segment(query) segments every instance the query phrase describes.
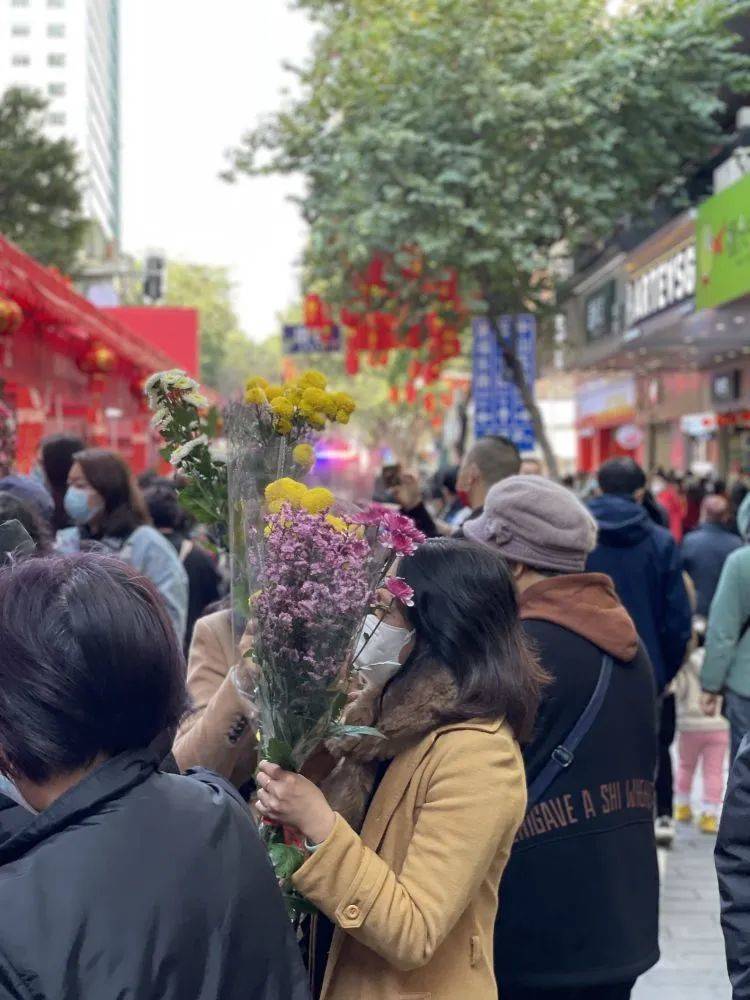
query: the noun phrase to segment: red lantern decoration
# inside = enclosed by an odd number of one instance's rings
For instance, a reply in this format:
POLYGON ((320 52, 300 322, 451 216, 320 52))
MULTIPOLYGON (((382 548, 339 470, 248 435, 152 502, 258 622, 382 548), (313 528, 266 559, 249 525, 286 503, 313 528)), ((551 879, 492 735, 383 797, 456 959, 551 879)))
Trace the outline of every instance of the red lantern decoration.
POLYGON ((399 404, 399 390, 398 386, 392 386, 389 391, 389 398, 391 403, 395 404, 399 404))
POLYGON ((20 327, 23 321, 23 312, 18 303, 10 299, 0 299, 0 336, 8 337, 13 335, 20 327))
POLYGON ((434 413, 436 408, 436 401, 435 397, 433 393, 426 393, 423 399, 423 403, 425 411, 430 414, 434 413))
POLYGON ((117 356, 113 350, 105 345, 99 344, 92 344, 88 350, 78 359, 78 366, 81 371, 87 374, 94 375, 105 375, 111 373, 115 367, 117 362, 117 356))
POLYGON ((304 325, 313 330, 321 330, 330 328, 332 324, 332 320, 329 308, 317 294, 309 294, 304 297, 303 308, 303 319, 304 325))

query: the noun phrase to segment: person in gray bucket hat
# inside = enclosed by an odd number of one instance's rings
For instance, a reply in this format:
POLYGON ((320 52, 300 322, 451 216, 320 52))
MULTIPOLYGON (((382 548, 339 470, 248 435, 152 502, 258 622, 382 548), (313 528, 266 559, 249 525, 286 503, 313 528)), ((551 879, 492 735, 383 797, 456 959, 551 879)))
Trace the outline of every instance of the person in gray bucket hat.
POLYGON ((552 481, 536 475, 513 476, 492 487, 488 493, 482 516, 464 524, 465 537, 492 545, 502 553, 509 562, 562 573, 583 572, 588 554, 596 546, 597 528, 595 520, 570 491, 552 481))
POLYGON ((538 476, 514 476, 490 488, 482 516, 464 525, 467 538, 496 548, 507 560, 516 581, 523 627, 551 681, 543 698, 532 741, 524 748, 529 805, 501 884, 495 936, 495 968, 503 1000, 559 1000, 573 995, 608 1000, 628 999, 637 977, 658 961, 658 876, 653 827, 653 798, 656 751, 655 691, 651 667, 632 621, 617 596, 609 576, 585 572, 586 558, 596 544, 597 525, 585 507, 564 487, 538 476))

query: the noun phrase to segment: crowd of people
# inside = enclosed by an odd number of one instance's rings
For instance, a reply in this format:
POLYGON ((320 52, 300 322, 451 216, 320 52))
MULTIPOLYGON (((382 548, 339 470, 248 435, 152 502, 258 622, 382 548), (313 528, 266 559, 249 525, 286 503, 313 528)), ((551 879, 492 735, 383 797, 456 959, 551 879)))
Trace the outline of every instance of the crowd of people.
POLYGON ((737 998, 749 995, 750 963, 744 943, 750 915, 750 741, 741 743, 750 725, 750 501, 715 484, 685 484, 662 474, 649 477, 629 458, 612 459, 599 469, 594 492, 554 482, 503 437, 484 437, 425 491, 418 477, 400 471, 389 495, 429 538, 396 569, 414 593, 409 603, 378 594, 376 641, 364 645, 345 717, 356 733, 322 745, 297 775, 259 758, 251 627, 230 603, 221 559, 200 544, 171 480, 148 475, 138 484, 120 456, 59 435, 42 443, 36 474, 0 480, 0 523, 18 522, 34 552, 4 552, 0 582, 0 903, 14 919, 0 924, 0 996, 20 1000, 82 997, 374 1000, 414 997, 526 1000, 626 1000, 639 976, 659 960, 657 843, 672 845, 677 822, 692 823, 695 773, 702 770, 701 831, 717 834, 729 744, 735 762, 716 847, 728 960, 737 998), (293 930, 256 829, 259 817, 284 826, 306 849, 293 884, 315 913, 293 930), (678 731, 678 770, 674 794, 671 745, 678 731))

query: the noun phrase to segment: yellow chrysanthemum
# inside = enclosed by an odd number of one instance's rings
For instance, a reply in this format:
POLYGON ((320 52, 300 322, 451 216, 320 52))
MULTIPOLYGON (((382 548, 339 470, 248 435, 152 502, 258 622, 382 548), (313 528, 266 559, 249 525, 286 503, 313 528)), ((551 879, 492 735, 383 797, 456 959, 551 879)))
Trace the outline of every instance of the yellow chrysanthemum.
POLYGON ((289 400, 282 396, 278 396, 275 398, 271 399, 270 405, 275 414, 280 417, 291 420, 294 414, 294 406, 289 400))
POLYGON ((332 398, 336 404, 337 411, 343 411, 351 415, 356 409, 356 404, 353 398, 348 394, 344 392, 331 393, 332 398))
POLYGON ((301 507, 303 498, 308 492, 306 485, 288 477, 284 477, 269 484, 265 489, 264 496, 269 508, 272 512, 277 513, 285 502, 296 508, 301 507))
POLYGON ((315 454, 312 446, 305 443, 301 443, 294 448, 292 453, 293 461, 304 470, 309 470, 315 464, 315 454))
POLYGON ((265 388, 266 397, 271 401, 278 397, 282 396, 284 391, 282 386, 276 385, 270 385, 265 388))
POLYGON ((310 408, 318 411, 325 410, 325 406, 328 398, 328 394, 324 390, 313 387, 309 387, 304 390, 302 397, 301 406, 310 408))
POLYGON ((291 382, 286 384, 282 387, 283 395, 295 405, 300 403, 302 396, 302 392, 298 385, 294 382, 291 382))
POLYGON ((322 408, 323 411, 330 420, 335 420, 337 411, 339 410, 338 404, 333 394, 325 393, 325 399, 322 408))
POLYGON ((299 386, 304 389, 310 387, 324 390, 327 385, 327 380, 324 374, 316 370, 312 369, 304 372, 300 377, 298 381, 299 386))
POLYGON ((306 491, 301 500, 301 506, 310 513, 315 514, 320 513, 329 509, 335 501, 335 497, 327 488, 320 487, 306 491))
POLYGON ((326 422, 326 418, 324 413, 314 412, 307 415, 306 416, 307 423, 314 429, 324 429, 326 422))
POLYGON ((292 430, 292 421, 284 417, 279 417, 276 421, 274 429, 277 434, 283 436, 290 434, 292 430))
POLYGON ((257 388, 266 389, 269 384, 267 380, 260 376, 254 376, 247 379, 246 384, 246 389, 257 388))
POLYGON ((346 533, 349 529, 350 525, 341 518, 330 514, 326 516, 326 522, 334 528, 334 530, 340 533, 346 533))
POLYGON ((344 410, 340 410, 336 415, 336 422, 343 424, 348 424, 350 419, 350 414, 344 410))
POLYGON ((247 387, 245 394, 245 402, 248 404, 262 405, 266 403, 267 399, 265 392, 261 387, 247 387))

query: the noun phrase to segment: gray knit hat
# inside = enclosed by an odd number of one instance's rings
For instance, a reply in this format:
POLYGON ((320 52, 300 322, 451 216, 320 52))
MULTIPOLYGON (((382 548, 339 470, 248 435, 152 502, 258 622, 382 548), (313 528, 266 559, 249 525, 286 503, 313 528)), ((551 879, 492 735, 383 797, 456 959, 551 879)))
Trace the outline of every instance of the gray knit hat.
POLYGON ((566 488, 539 475, 513 476, 492 486, 488 492, 482 516, 464 523, 463 529, 466 537, 494 546, 509 560, 540 569, 564 572, 579 572, 584 570, 587 556, 596 545, 597 525, 583 504, 566 488))

